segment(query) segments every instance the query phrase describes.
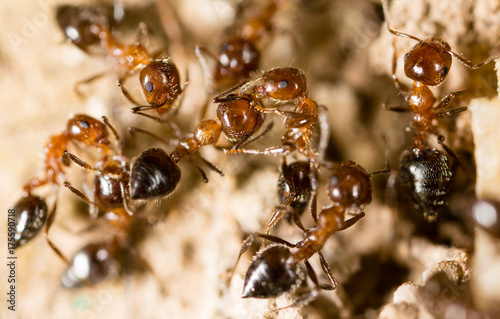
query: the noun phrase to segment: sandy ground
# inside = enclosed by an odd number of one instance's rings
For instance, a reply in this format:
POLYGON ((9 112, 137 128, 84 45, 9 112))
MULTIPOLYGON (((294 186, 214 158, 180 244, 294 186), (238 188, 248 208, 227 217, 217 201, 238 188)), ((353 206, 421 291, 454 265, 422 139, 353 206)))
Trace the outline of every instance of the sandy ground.
MULTIPOLYGON (((234 263, 242 241, 250 233, 263 230, 273 208, 278 202, 276 191, 280 159, 255 156, 225 156, 214 148, 205 148, 202 154, 225 172, 224 178, 210 172, 208 184, 203 184, 193 166, 186 162, 181 165, 184 176, 178 191, 166 201, 149 204, 142 215, 150 222, 137 246, 141 256, 150 263, 156 276, 130 266, 123 277, 88 288, 68 290, 61 287, 60 278, 66 266, 51 250, 41 235, 17 252, 17 312, 8 311, 5 301, 0 306, 0 318, 261 318, 268 310, 289 304, 295 296, 286 296, 273 300, 244 300, 240 298, 244 274, 251 260, 251 252, 244 255, 229 288, 221 278, 234 263)), ((441 298, 435 309, 428 309, 419 290, 431 273, 440 269, 455 279, 473 300, 467 306, 489 309, 500 300, 499 242, 482 231, 465 230, 464 221, 439 221, 437 235, 429 239, 424 230, 404 216, 409 207, 385 194, 386 177, 374 177, 374 202, 364 210, 367 216, 354 227, 331 237, 323 251, 340 285, 334 292, 323 292, 318 299, 302 309, 290 309, 272 315, 281 318, 434 318, 441 314, 437 309, 449 309, 451 301, 441 298)), ((262 71, 278 66, 297 66, 307 73, 311 97, 329 109, 332 137, 328 156, 334 160, 354 160, 371 172, 384 166, 386 150, 382 136, 388 137, 392 170, 396 169, 399 155, 410 143, 409 114, 386 112, 381 103, 403 103, 389 78, 394 36, 388 33, 382 21, 380 4, 367 0, 319 1, 303 6, 297 1, 286 1, 275 18, 275 30, 263 47, 262 71)), ((0 117, 1 150, 0 163, 0 202, 4 217, 20 195, 22 185, 32 177, 40 175, 42 167, 41 150, 48 136, 61 132, 70 114, 85 113, 97 117, 107 115, 126 141, 126 152, 131 158, 155 143, 143 138, 132 140, 125 133, 131 124, 164 133, 160 126, 131 114, 130 105, 116 86, 116 76, 112 73, 85 88, 86 98, 79 98, 72 89, 75 82, 110 68, 101 57, 90 57, 65 41, 54 20, 54 8, 60 1, 2 1, 0 5, 0 25, 3 35, 0 39, 0 92, 4 117, 0 117)), ((185 131, 193 130, 205 96, 202 72, 194 55, 194 45, 201 44, 215 51, 226 27, 233 23, 235 3, 223 0, 188 0, 175 2, 174 11, 181 22, 182 42, 165 43, 171 34, 163 0, 149 2, 123 1, 133 17, 121 27, 124 42, 133 40, 137 23, 144 20, 150 27, 150 46, 155 49, 167 46, 183 75, 189 71, 189 84, 177 120, 185 131)), ((496 75, 491 65, 473 72, 455 61, 448 78, 435 92, 438 97, 466 87, 470 93, 464 103, 470 104, 470 111, 460 115, 448 139, 452 147, 475 158, 477 165, 477 184, 461 185, 461 189, 475 188, 478 196, 499 199, 498 182, 500 157, 491 141, 500 141, 497 120, 500 107, 496 97, 496 75)), ((422 38, 438 35, 448 41, 453 49, 476 61, 486 58, 498 43, 500 7, 496 1, 482 0, 443 1, 437 2, 399 0, 392 5, 392 27, 422 38)), ((60 193, 57 219, 50 232, 53 240, 68 257, 87 243, 108 238, 104 226, 88 232, 87 207, 64 188, 60 193)), ((282 129, 279 118, 275 118, 275 130, 253 146, 257 148, 278 144, 282 129)), ((292 242, 302 237, 295 228, 284 223, 275 232, 292 242)), ((7 267, 0 265, 0 296, 7 297, 7 267)), ((413 41, 398 38, 396 46, 403 54, 413 45, 413 41)), ((67 178, 77 183, 83 179, 81 169, 73 168, 67 178)), ((319 207, 328 205, 323 182, 320 187, 319 207)), ((132 93, 139 95, 137 80, 133 78, 127 82, 132 93)), ((2 243, 6 242, 6 217, 0 222, 2 243)), ((318 260, 314 256, 310 261, 323 282, 318 260)), ((403 78, 401 53, 397 75, 403 78)), ((214 107, 211 103, 207 117, 214 117, 214 107)), ((1 256, 7 256, 6 244, 2 244, 1 256)), ((465 192, 457 192, 457 198, 465 198, 465 192)))

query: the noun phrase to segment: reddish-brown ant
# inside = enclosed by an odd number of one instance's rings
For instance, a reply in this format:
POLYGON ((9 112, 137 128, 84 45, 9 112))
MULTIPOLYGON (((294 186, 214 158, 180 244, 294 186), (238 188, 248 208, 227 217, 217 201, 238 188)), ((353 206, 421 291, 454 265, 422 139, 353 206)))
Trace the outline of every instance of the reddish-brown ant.
POLYGON ((260 53, 257 47, 260 40, 271 31, 272 27, 271 21, 277 10, 279 5, 282 0, 271 0, 267 5, 260 9, 256 15, 250 18, 240 25, 234 35, 224 40, 220 46, 217 54, 212 53, 207 48, 201 46, 197 46, 195 51, 203 68, 210 92, 213 92, 213 81, 220 87, 230 87, 248 78, 252 72, 256 71, 259 65, 260 53), (203 54, 205 54, 212 58, 216 62, 215 71, 211 71, 203 54))
MULTIPOLYGON (((304 239, 294 244, 272 235, 258 233, 251 235, 244 241, 237 260, 248 250, 257 237, 277 243, 266 247, 258 253, 249 268, 245 277, 243 297, 264 298, 272 298, 277 297, 284 293, 292 293, 306 278, 304 271, 298 265, 301 261, 305 263, 308 275, 315 285, 314 289, 309 293, 301 297, 288 306, 273 310, 276 311, 305 304, 317 296, 321 289, 333 290, 337 284, 321 251, 328 238, 337 231, 343 230, 352 226, 365 215, 362 211, 372 200, 372 189, 370 176, 380 173, 386 173, 387 169, 368 174, 362 167, 351 161, 347 161, 339 165, 331 165, 324 163, 327 167, 333 168, 333 172, 328 184, 327 193, 333 204, 325 207, 319 212, 315 226, 310 229, 301 228, 305 235, 304 239), (316 252, 319 256, 321 265, 324 272, 330 281, 332 285, 319 285, 317 277, 308 260, 316 252), (346 214, 351 214, 355 216, 346 220, 346 214), (295 248, 294 252, 289 248, 295 248)), ((230 273, 231 277, 236 265, 230 273)))
POLYGON ((429 133, 435 133, 435 129, 432 121, 437 117, 443 117, 459 113, 465 110, 465 107, 457 108, 453 110, 445 112, 437 112, 441 109, 448 105, 452 99, 461 93, 460 91, 450 93, 436 106, 434 106, 435 98, 428 86, 436 86, 442 83, 448 74, 452 63, 452 57, 456 58, 467 67, 472 69, 476 69, 498 58, 500 56, 493 56, 486 59, 479 64, 475 64, 456 53, 452 51, 448 43, 438 38, 431 38, 426 40, 422 40, 412 35, 401 32, 391 28, 389 21, 389 12, 387 0, 382 0, 382 3, 387 22, 387 28, 389 32, 397 36, 411 39, 419 42, 404 56, 404 67, 405 75, 413 81, 413 86, 409 89, 404 87, 398 79, 396 75, 397 61, 397 53, 394 49, 392 72, 392 77, 397 88, 403 91, 409 110, 413 113, 412 122, 415 129, 414 140, 414 147, 423 150, 429 133))
POLYGON ((115 4, 113 8, 102 5, 84 5, 74 6, 65 4, 56 7, 56 19, 59 26, 64 33, 65 37, 75 45, 85 52, 89 53, 92 47, 100 44, 99 30, 99 26, 105 26, 112 31, 115 24, 119 23, 122 15, 117 13, 124 9, 115 4))
POLYGON ((240 153, 273 155, 274 154, 282 154, 285 156, 291 152, 297 150, 313 162, 317 162, 317 155, 311 143, 311 139, 313 132, 313 127, 318 120, 318 116, 319 108, 316 102, 311 99, 307 92, 307 81, 303 72, 297 68, 287 67, 272 69, 266 72, 259 78, 253 81, 239 85, 233 89, 240 89, 240 95, 244 94, 245 90, 251 89, 251 96, 257 110, 264 113, 276 113, 285 117, 285 126, 286 130, 282 138, 282 147, 271 147, 263 150, 241 149, 225 150, 225 153, 231 154, 240 153), (295 109, 292 111, 287 111, 276 108, 264 107, 260 105, 263 99, 270 99, 279 102, 284 102, 295 101, 295 109))
MULTIPOLYGON (((170 59, 165 57, 156 59, 153 54, 150 54, 139 39, 136 44, 130 45, 126 45, 120 44, 111 32, 109 25, 100 19, 95 18, 81 19, 79 10, 86 10, 86 7, 77 7, 70 11, 66 11, 66 15, 74 14, 74 17, 65 17, 73 22, 72 28, 78 30, 78 34, 91 34, 89 42, 93 42, 93 37, 99 37, 100 43, 106 54, 116 67, 119 75, 118 84, 126 98, 137 106, 131 109, 133 113, 139 114, 148 117, 152 117, 149 115, 142 112, 144 111, 154 109, 158 111, 160 114, 171 108, 183 90, 180 84, 180 77, 176 66, 170 59), (140 105, 129 93, 126 89, 123 84, 126 78, 137 73, 139 73, 141 88, 145 98, 149 105, 140 105)), ((104 74, 99 74, 77 84, 93 81, 104 74)), ((145 26, 141 23, 139 36, 143 36, 145 32, 145 26)))
POLYGON ((16 241, 18 247, 22 246, 34 237, 46 222, 45 236, 48 243, 53 250, 64 260, 66 259, 55 245, 48 239, 49 230, 55 217, 56 205, 55 203, 50 214, 47 214, 47 206, 44 199, 32 194, 33 190, 44 185, 49 184, 52 186, 52 190, 57 194, 59 188, 60 180, 65 177, 64 167, 69 165, 69 161, 64 159, 63 155, 70 143, 95 149, 107 155, 111 150, 111 145, 108 139, 108 134, 105 125, 99 121, 89 116, 80 114, 74 116, 68 120, 66 129, 61 134, 51 136, 46 144, 44 148, 45 158, 45 165, 44 169, 45 175, 43 178, 34 178, 23 187, 23 197, 15 204, 16 214, 16 241))

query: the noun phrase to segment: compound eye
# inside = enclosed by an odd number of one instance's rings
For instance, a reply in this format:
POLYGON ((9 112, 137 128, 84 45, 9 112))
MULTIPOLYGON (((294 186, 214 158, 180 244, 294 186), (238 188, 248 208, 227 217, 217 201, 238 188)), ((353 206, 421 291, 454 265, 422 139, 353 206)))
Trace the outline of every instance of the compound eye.
POLYGON ((145 88, 147 92, 152 92, 154 90, 154 86, 152 82, 149 81, 145 83, 145 88))
POLYGON ((449 68, 447 67, 443 67, 440 73, 443 77, 447 75, 449 71, 449 68))
POLYGON ((79 121, 78 123, 80 127, 85 128, 83 129, 88 129, 90 126, 90 124, 86 121, 79 121))
POLYGON ((279 81, 277 85, 279 89, 287 88, 289 86, 289 82, 286 80, 283 80, 279 81))
POLYGON ((406 53, 404 56, 404 62, 406 62, 408 58, 409 54, 410 53, 406 53))

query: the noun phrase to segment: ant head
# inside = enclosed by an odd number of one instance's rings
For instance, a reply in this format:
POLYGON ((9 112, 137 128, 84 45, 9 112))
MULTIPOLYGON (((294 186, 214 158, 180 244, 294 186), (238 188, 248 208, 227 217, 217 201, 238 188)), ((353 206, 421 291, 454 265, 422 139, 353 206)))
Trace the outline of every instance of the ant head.
POLYGON ((116 178, 111 177, 109 174, 119 176, 127 175, 128 163, 122 157, 114 156, 113 157, 109 157, 103 162, 97 163, 97 167, 101 167, 101 171, 96 173, 96 176, 94 180, 94 191, 95 201, 101 204, 102 206, 110 209, 123 206, 122 185, 122 181, 116 178))
POLYGON ((158 148, 152 148, 145 151, 136 158, 132 165, 130 172, 130 191, 131 199, 143 199, 143 200, 166 196, 172 193, 179 183, 181 176, 181 171, 177 164, 173 162, 166 152, 158 148))
POLYGON ((68 120, 66 132, 69 136, 71 140, 80 142, 89 146, 96 147, 107 152, 111 149, 111 144, 108 139, 108 133, 107 128, 105 124, 89 116, 80 114, 74 116, 68 120))
POLYGON ((246 274, 242 298, 270 298, 277 297, 286 292, 292 292, 300 283, 305 277, 300 267, 295 263, 290 263, 289 260, 292 256, 290 251, 287 247, 280 245, 273 245, 262 250, 252 262, 246 274))
POLYGON ((44 226, 47 216, 47 205, 43 199, 34 195, 29 195, 18 200, 14 206, 15 214, 15 247, 17 248, 22 246, 32 239, 40 230, 44 226))
POLYGON ((76 253, 70 262, 67 269, 62 276, 62 285, 67 288, 78 288, 84 285, 91 285, 96 284, 108 278, 118 274, 120 269, 120 264, 115 258, 116 253, 110 244, 100 243, 93 243, 85 246, 76 253))
POLYGON ((347 209, 351 208, 357 211, 361 210, 372 201, 372 186, 370 176, 364 168, 351 161, 347 161, 334 168, 328 183, 328 187, 327 191, 328 195, 333 202, 347 209))
POLYGON ((99 34, 102 29, 108 29, 111 21, 111 14, 107 8, 99 6, 83 6, 62 5, 57 7, 56 12, 56 19, 59 26, 64 33, 65 37, 82 50, 88 52, 90 46, 97 44, 100 42, 99 34))
POLYGON ((450 192, 449 188, 453 175, 447 158, 443 153, 436 149, 425 148, 421 149, 416 148, 409 152, 407 151, 403 153, 399 168, 400 183, 407 193, 411 195, 415 204, 424 212, 424 216, 430 221, 436 218, 438 209, 445 204, 446 199, 450 192))
POLYGON ((452 55, 446 51, 451 50, 449 44, 437 38, 433 38, 421 42, 414 46, 404 57, 404 70, 407 77, 413 80, 429 86, 435 86, 441 84, 446 77, 450 69, 452 62, 452 55))
POLYGON ((298 161, 289 165, 283 164, 282 168, 282 172, 279 178, 278 185, 278 190, 280 201, 284 202, 289 196, 294 195, 290 206, 295 207, 303 211, 308 204, 311 194, 310 169, 309 161, 298 161))
POLYGON ((251 42, 238 37, 234 37, 223 43, 220 48, 217 66, 214 77, 216 82, 220 83, 228 81, 232 84, 237 83, 242 80, 248 78, 251 72, 256 71, 259 65, 260 54, 256 47, 251 42))
POLYGON ((306 94, 307 86, 307 81, 304 73, 300 69, 289 67, 284 67, 282 68, 275 68, 264 73, 262 77, 256 82, 260 84, 255 86, 253 92, 258 98, 262 97, 265 98, 267 97, 281 101, 286 101, 295 99, 306 94))
POLYGON ((479 200, 472 206, 472 216, 475 223, 490 234, 496 238, 500 238, 500 207, 498 203, 493 201, 485 200, 479 200))
POLYGON ((241 98, 243 99, 236 99, 223 102, 218 104, 217 111, 217 116, 220 121, 222 126, 222 130, 229 140, 233 142, 240 140, 251 135, 259 129, 264 119, 265 114, 256 110, 248 99, 241 98))
POLYGON ((168 59, 162 59, 160 60, 155 60, 142 69, 140 73, 140 81, 143 93, 148 103, 153 106, 169 106, 173 104, 181 92, 180 82, 180 78, 176 65, 168 59))

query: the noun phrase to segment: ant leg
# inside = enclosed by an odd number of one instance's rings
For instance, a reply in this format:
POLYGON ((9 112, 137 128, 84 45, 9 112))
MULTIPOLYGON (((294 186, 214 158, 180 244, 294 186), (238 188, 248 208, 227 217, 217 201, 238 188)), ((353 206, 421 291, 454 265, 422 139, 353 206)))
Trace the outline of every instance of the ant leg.
POLYGON ((199 154, 198 158, 207 166, 212 170, 219 174, 222 178, 224 176, 224 172, 221 170, 215 165, 201 156, 199 154))
POLYGON ((275 206, 274 212, 270 219, 266 230, 266 234, 270 234, 271 231, 282 218, 284 214, 288 209, 287 209, 291 203, 294 195, 290 195, 280 206, 276 207, 275 206))
POLYGON ((292 152, 291 151, 290 147, 286 147, 284 146, 282 147, 270 147, 263 150, 245 149, 223 149, 224 153, 227 154, 238 154, 242 153, 246 154, 263 155, 272 155, 283 154, 285 157, 288 153, 292 152))
POLYGON ((54 252, 68 265, 69 265, 69 260, 51 240, 50 241, 49 235, 49 231, 55 219, 57 203, 57 198, 52 210, 47 220, 45 232, 45 238, 47 242, 54 252))
POLYGON ((136 42, 141 45, 147 46, 148 27, 147 26, 144 22, 141 21, 138 26, 137 31, 136 38, 136 42))
POLYGON ((475 70, 479 68, 484 65, 485 65, 499 58, 500 58, 500 55, 492 56, 491 56, 480 63, 476 64, 473 63, 469 60, 451 50, 443 50, 456 58, 463 64, 467 67, 471 69, 475 70))
POLYGON ((381 0, 384 15, 386 20, 387 28, 390 33, 395 35, 401 37, 412 39, 417 41, 421 43, 424 41, 422 40, 409 34, 404 33, 400 31, 393 29, 390 25, 389 8, 387 0, 381 0))
POLYGON ((121 90, 123 95, 133 104, 139 106, 141 105, 134 99, 125 87, 123 83, 123 81, 126 79, 122 78, 118 80, 118 86, 121 90))
POLYGON ((309 175, 311 186, 311 197, 308 204, 312 218, 313 218, 314 223, 317 223, 317 200, 318 178, 318 165, 317 161, 316 161, 312 159, 309 160, 310 170, 309 175))
POLYGON ((116 145, 115 147, 118 151, 118 153, 122 153, 122 143, 121 139, 116 130, 111 124, 109 120, 106 116, 102 116, 101 119, 106 126, 108 127, 114 136, 116 141, 116 145))
POLYGON ((65 150, 62 155, 63 161, 67 161, 70 160, 72 161, 83 169, 86 170, 96 171, 100 171, 101 170, 97 168, 88 164, 73 154, 65 150))
MULTIPOLYGON (((307 304, 311 301, 315 299, 319 294, 321 289, 325 289, 319 285, 315 271, 307 260, 305 260, 306 269, 309 277, 316 287, 308 293, 298 298, 294 302, 287 306, 274 309, 266 313, 267 314, 263 317, 267 317, 269 314, 290 308, 297 307, 301 307, 307 304)), ((332 290, 327 288, 325 286, 326 290, 332 290)))
POLYGON ((332 284, 333 285, 326 285, 322 286, 321 285, 322 289, 329 290, 334 290, 337 286, 337 282, 333 276, 331 272, 331 270, 321 250, 318 253, 321 266, 323 270, 323 271, 328 278, 332 284))
MULTIPOLYGON (((437 110, 446 107, 452 100, 463 93, 463 91, 457 91, 455 92, 449 93, 446 97, 442 99, 438 105, 433 109, 437 110)), ((467 107, 456 107, 451 110, 442 112, 437 112, 436 115, 437 117, 442 118, 454 116, 467 110, 467 107)))
POLYGON ((366 213, 362 212, 361 213, 343 222, 341 228, 338 229, 338 231, 344 230, 352 226, 359 220, 366 215, 364 214, 366 213))
POLYGON ((241 257, 251 246, 255 240, 255 234, 250 234, 244 241, 240 249, 240 251, 235 263, 231 270, 224 275, 227 287, 230 283, 235 271, 241 257))
POLYGON ((396 38, 394 38, 393 41, 393 51, 392 70, 392 77, 395 87, 399 90, 403 92, 407 92, 408 88, 400 82, 400 81, 397 77, 396 73, 397 69, 397 61, 399 53, 396 48, 396 38))
POLYGON ((248 138, 243 139, 235 144, 232 149, 240 149, 240 147, 244 147, 255 142, 256 141, 264 137, 267 133, 271 131, 272 127, 274 126, 274 122, 270 122, 268 126, 258 135, 254 137, 250 138, 251 134, 248 137, 248 138))
POLYGON ((106 208, 97 203, 92 201, 84 194, 79 190, 75 188, 68 182, 64 182, 63 186, 64 185, 66 187, 73 193, 81 199, 90 205, 92 205, 98 208, 103 212, 107 210, 106 208))
POLYGON ((128 130, 128 132, 132 135, 136 133, 139 133, 147 135, 153 138, 169 147, 171 146, 169 142, 165 139, 154 133, 144 129, 136 127, 129 127, 128 130))
POLYGON ((225 91, 214 98, 213 98, 212 102, 215 103, 221 103, 231 101, 233 101, 237 99, 244 99, 248 100, 249 99, 245 96, 232 94, 229 93, 236 91, 234 90, 240 89, 250 82, 246 81, 242 81, 231 88, 225 91))
POLYGON ((78 97, 82 98, 86 97, 85 96, 82 91, 81 88, 82 85, 86 85, 104 76, 109 72, 107 71, 103 71, 105 72, 99 73, 79 81, 75 83, 74 88, 74 90, 78 97))
MULTIPOLYGON (((195 54, 197 57, 202 68, 205 78, 205 82, 207 93, 210 94, 215 91, 214 90, 214 82, 213 78, 212 73, 209 67, 206 59, 204 55, 204 54, 208 56, 217 62, 218 61, 217 56, 216 56, 210 51, 204 47, 202 46, 196 46, 195 49, 195 54)), ((204 116, 204 111, 202 114, 202 119, 204 116)))

